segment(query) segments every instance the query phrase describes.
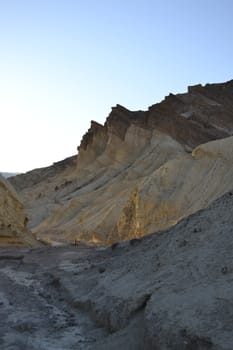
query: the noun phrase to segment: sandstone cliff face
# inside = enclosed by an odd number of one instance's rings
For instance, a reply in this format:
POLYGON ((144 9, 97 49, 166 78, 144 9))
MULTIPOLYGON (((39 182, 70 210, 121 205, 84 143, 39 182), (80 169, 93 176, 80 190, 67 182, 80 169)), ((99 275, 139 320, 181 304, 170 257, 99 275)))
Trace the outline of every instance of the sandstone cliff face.
POLYGON ((231 151, 233 144, 233 81, 223 84, 190 87, 187 94, 170 95, 159 104, 153 105, 146 111, 132 112, 119 105, 113 108, 104 126, 92 121, 90 128, 80 144, 76 165, 74 160, 57 171, 52 167, 36 171, 40 181, 31 181, 32 173, 24 175, 24 182, 21 175, 11 180, 19 191, 30 220, 30 226, 39 237, 49 241, 69 241, 80 240, 110 243, 120 240, 143 236, 152 232, 162 230, 175 224, 183 218, 206 206, 215 199, 233 187, 231 151))
POLYGON ((26 228, 28 219, 26 216, 23 206, 19 200, 17 195, 15 191, 9 183, 0 176, 0 247, 15 246, 37 246, 39 245, 35 238, 26 228))

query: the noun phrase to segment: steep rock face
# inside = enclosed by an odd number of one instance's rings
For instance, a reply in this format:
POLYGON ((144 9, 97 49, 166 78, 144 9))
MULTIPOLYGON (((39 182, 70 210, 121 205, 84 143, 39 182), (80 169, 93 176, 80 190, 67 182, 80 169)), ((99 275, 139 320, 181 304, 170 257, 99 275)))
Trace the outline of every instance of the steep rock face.
POLYGON ((180 142, 188 145, 193 148, 202 143, 215 139, 226 137, 232 135, 233 131, 233 80, 222 84, 208 84, 204 86, 199 85, 188 88, 188 93, 175 95, 171 94, 161 103, 153 105, 149 108, 148 119, 148 125, 158 128, 171 136, 180 142))
POLYGON ((20 202, 15 191, 9 183, 0 176, 0 247, 15 246, 37 246, 39 245, 35 238, 26 228, 28 219, 26 216, 23 206, 20 202))
MULTIPOLYGON (((146 111, 132 112, 119 105, 113 108, 104 126, 92 121, 90 128, 80 144, 76 164, 72 157, 72 164, 57 171, 51 166, 49 174, 46 169, 36 171, 40 181, 29 182, 22 185, 21 176, 16 177, 18 182, 12 181, 20 193, 30 219, 30 225, 39 237, 48 241, 61 240, 69 241, 80 240, 111 243, 115 241, 137 237, 172 226, 184 217, 206 206, 233 186, 231 152, 233 145, 233 104, 233 80, 228 83, 189 87, 188 93, 168 96, 160 103, 152 106, 146 111), (40 178, 40 171, 45 175, 40 178)), ((30 173, 24 175, 30 180, 30 173)))

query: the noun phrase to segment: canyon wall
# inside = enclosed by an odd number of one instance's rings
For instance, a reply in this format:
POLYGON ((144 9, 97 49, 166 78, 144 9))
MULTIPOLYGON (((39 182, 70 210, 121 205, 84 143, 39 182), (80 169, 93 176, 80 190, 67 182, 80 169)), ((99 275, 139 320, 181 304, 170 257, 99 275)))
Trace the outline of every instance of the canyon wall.
POLYGON ((162 230, 174 225, 183 218, 206 206, 233 187, 232 151, 233 147, 233 81, 221 84, 211 84, 189 87, 187 93, 167 96, 162 102, 149 107, 147 111, 131 111, 120 105, 113 107, 104 125, 92 121, 90 129, 84 136, 78 149, 77 160, 73 157, 61 162, 62 166, 54 165, 48 168, 38 169, 23 175, 19 175, 9 180, 19 192, 29 217, 29 225, 40 239, 50 242, 76 242, 80 240, 96 243, 100 242, 110 244, 117 241, 139 237, 162 230))
POLYGON ((23 206, 18 197, 15 191, 11 185, 2 177, 0 177, 0 247, 15 246, 17 247, 22 246, 39 246, 39 244, 36 240, 33 234, 27 229, 27 225, 28 219, 24 210, 23 206))

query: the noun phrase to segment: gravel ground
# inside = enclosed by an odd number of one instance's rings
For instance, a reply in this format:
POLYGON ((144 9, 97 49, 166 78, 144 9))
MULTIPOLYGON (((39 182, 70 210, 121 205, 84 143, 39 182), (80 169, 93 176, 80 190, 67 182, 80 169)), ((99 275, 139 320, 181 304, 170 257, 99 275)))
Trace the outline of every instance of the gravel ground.
POLYGON ((111 247, 71 246, 51 247, 32 249, 0 249, 0 350, 67 350, 71 349, 100 350, 110 349, 135 350, 140 349, 171 350, 217 350, 233 350, 233 195, 229 193, 213 203, 208 209, 199 212, 184 220, 168 231, 162 232, 137 240, 116 244, 111 247))

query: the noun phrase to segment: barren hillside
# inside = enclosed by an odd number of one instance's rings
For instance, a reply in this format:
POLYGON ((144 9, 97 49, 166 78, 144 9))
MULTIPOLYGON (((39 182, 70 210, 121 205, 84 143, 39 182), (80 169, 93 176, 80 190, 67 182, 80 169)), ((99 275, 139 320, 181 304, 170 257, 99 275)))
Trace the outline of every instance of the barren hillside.
POLYGON ((187 93, 175 95, 171 94, 160 103, 152 106, 146 111, 132 112, 119 105, 113 108, 104 125, 92 122, 91 127, 84 136, 80 145, 77 158, 71 157, 48 168, 34 170, 24 175, 19 175, 9 180, 18 191, 25 206, 29 220, 29 225, 38 237, 48 242, 73 242, 77 240, 92 242, 103 242, 109 244, 118 241, 142 236, 172 226, 185 217, 204 207, 233 187, 232 175, 233 123, 233 80, 226 83, 190 86, 187 93))

